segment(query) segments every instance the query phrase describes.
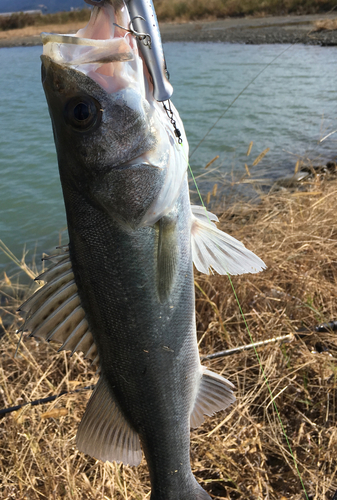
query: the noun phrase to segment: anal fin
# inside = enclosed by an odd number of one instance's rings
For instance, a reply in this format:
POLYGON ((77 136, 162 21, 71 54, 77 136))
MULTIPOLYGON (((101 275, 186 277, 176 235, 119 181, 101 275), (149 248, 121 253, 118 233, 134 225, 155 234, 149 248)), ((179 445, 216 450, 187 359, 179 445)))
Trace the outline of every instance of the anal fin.
POLYGON ((103 376, 101 376, 88 404, 78 430, 76 439, 78 449, 87 454, 103 461, 114 461, 136 466, 141 462, 142 456, 142 452, 138 435, 125 418, 118 404, 114 399, 103 376))
POLYGON ((203 367, 203 372, 195 403, 190 419, 190 425, 193 429, 199 426, 204 422, 204 415, 211 416, 218 411, 225 409, 236 400, 233 391, 234 387, 232 383, 220 375, 204 368, 203 367))

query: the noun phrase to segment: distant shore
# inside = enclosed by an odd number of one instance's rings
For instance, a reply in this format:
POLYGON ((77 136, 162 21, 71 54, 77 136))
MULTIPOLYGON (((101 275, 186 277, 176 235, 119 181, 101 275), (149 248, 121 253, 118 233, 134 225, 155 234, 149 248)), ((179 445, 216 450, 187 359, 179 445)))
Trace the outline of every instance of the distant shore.
MULTIPOLYGON (((330 19, 336 19, 336 13, 330 14, 322 14, 295 16, 281 16, 230 18, 218 20, 192 21, 184 23, 173 22, 160 24, 163 42, 179 41, 184 42, 222 42, 252 44, 273 44, 280 43, 286 44, 299 43, 311 45, 330 46, 337 46, 337 29, 333 30, 325 29, 317 30, 318 21, 327 21, 327 26, 330 19)), ((83 26, 84 22, 75 22, 62 25, 30 26, 20 29, 0 31, 0 48, 5 47, 32 46, 41 45, 40 32, 73 33, 83 26)))

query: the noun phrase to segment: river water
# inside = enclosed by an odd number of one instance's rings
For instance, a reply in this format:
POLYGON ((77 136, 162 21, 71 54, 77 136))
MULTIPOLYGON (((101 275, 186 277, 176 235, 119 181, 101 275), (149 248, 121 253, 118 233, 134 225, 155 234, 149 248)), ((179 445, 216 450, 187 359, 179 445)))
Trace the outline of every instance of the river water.
MULTIPOLYGON (((174 89, 173 100, 183 119, 192 151, 240 92, 252 82, 214 127, 191 158, 191 168, 198 175, 211 171, 200 178, 202 193, 206 192, 219 176, 244 173, 246 162, 253 176, 275 179, 291 174, 298 158, 310 158, 315 165, 336 158, 337 133, 320 143, 320 139, 337 129, 337 49, 332 47, 268 45, 254 46, 232 44, 180 43, 166 43, 165 53, 174 89), (254 160, 266 147, 271 149, 256 167, 251 167, 254 160), (206 172, 204 166, 218 154, 219 158, 206 172), (253 140, 251 155, 246 157, 248 145, 253 140)), ((54 248, 60 241, 66 242, 66 223, 50 120, 40 80, 40 47, 0 49, 0 167, 1 175, 0 208, 0 239, 20 258, 25 244, 29 252, 27 261, 35 251, 38 257, 54 248)), ((0 269, 11 267, 8 258, 0 252, 0 269)))

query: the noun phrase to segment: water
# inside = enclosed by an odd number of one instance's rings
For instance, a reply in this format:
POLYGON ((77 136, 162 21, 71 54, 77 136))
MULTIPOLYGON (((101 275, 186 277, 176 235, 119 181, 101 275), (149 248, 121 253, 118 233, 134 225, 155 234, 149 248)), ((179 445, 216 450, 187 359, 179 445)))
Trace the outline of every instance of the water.
MULTIPOLYGON (((336 82, 337 52, 335 48, 325 48, 296 45, 290 48, 259 76, 218 123, 192 157, 191 164, 196 173, 204 172, 204 165, 217 155, 221 158, 213 165, 220 166, 221 172, 243 172, 245 161, 250 166, 261 151, 268 147, 270 151, 256 168, 251 169, 254 175, 275 178, 292 173, 298 155, 307 156, 319 162, 336 157, 337 133, 319 145, 318 140, 337 128, 336 82), (250 141, 254 141, 251 155, 247 159, 246 152, 250 141)), ((61 234, 66 243, 66 222, 50 119, 40 80, 40 47, 0 49, 0 165, 2 177, 0 203, 0 238, 17 256, 21 257, 24 243, 29 251, 28 260, 35 248, 38 258, 44 250, 49 251, 59 243, 61 234)), ((242 89, 269 63, 287 47, 281 45, 247 46, 243 45, 192 43, 167 43, 164 48, 174 90, 173 100, 183 118, 192 151, 207 131, 242 89)), ((0 268, 7 269, 9 260, 0 252, 0 268)), ((203 189, 214 181, 211 174, 203 189)))
POLYGON ((216 120, 238 95, 262 70, 266 68, 236 101, 207 137, 200 148, 193 155, 191 161, 194 170, 199 171, 216 155, 220 156, 218 164, 222 164, 222 171, 244 171, 244 163, 251 165, 256 157, 267 148, 271 148, 264 160, 251 172, 272 179, 293 173, 298 156, 310 158, 317 164, 336 157, 337 134, 319 145, 318 141, 328 133, 336 129, 337 89, 335 84, 337 55, 336 48, 327 48, 298 45, 292 46, 274 45, 251 46, 235 44, 196 44, 186 43, 179 45, 179 56, 177 52, 177 44, 168 44, 166 50, 169 69, 172 68, 172 80, 175 90, 174 101, 183 118, 192 151, 216 120), (250 141, 254 142, 251 157, 247 159, 246 153, 250 141), (283 54, 270 64, 282 51, 283 54))

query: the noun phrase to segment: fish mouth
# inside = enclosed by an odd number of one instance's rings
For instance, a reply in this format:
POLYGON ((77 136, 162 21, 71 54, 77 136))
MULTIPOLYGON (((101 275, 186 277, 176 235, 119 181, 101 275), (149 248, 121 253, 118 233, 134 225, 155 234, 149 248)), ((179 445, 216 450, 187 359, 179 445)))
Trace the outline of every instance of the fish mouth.
MULTIPOLYGON (((73 35, 65 34, 41 33, 43 45, 43 54, 61 66, 71 68, 81 72, 95 81, 109 93, 113 93, 127 87, 132 87, 140 92, 145 98, 145 81, 146 75, 134 36, 129 32, 130 17, 124 0, 103 0, 99 6, 93 7, 88 24, 73 35)), ((149 81, 146 86, 151 85, 149 81)))
MULTIPOLYGON (((44 88, 47 94, 52 89, 55 96, 63 102, 66 95, 73 89, 70 80, 79 80, 73 71, 84 74, 88 80, 92 80, 114 99, 118 92, 124 106, 133 109, 141 109, 141 113, 150 135, 155 138, 155 144, 151 142, 152 146, 141 153, 137 152, 130 163, 122 158, 120 163, 121 169, 127 170, 137 164, 142 169, 160 170, 164 172, 162 187, 157 197, 151 204, 139 225, 144 226, 152 226, 163 216, 170 212, 179 196, 187 172, 188 144, 181 120, 173 105, 174 121, 182 134, 183 144, 177 142, 174 129, 162 103, 154 97, 154 81, 143 53, 140 52, 135 33, 130 27, 130 14, 125 0, 104 0, 101 6, 95 6, 92 10, 89 24, 72 36, 43 33, 42 80, 45 76, 44 88)), ((89 118, 90 106, 81 101, 75 112, 88 114, 88 128, 80 131, 85 134, 93 128, 89 118)), ((90 82, 83 81, 84 95, 91 87, 90 82)), ((146 47, 148 52, 155 53, 156 43, 152 43, 152 48, 146 47)), ((102 109, 93 109, 93 116, 100 116, 102 109)), ((102 124, 108 115, 103 110, 102 124)), ((55 115, 59 112, 55 103, 55 115)), ((93 123, 95 128, 99 121, 93 123)), ((51 103, 55 97, 50 97, 51 103)))

